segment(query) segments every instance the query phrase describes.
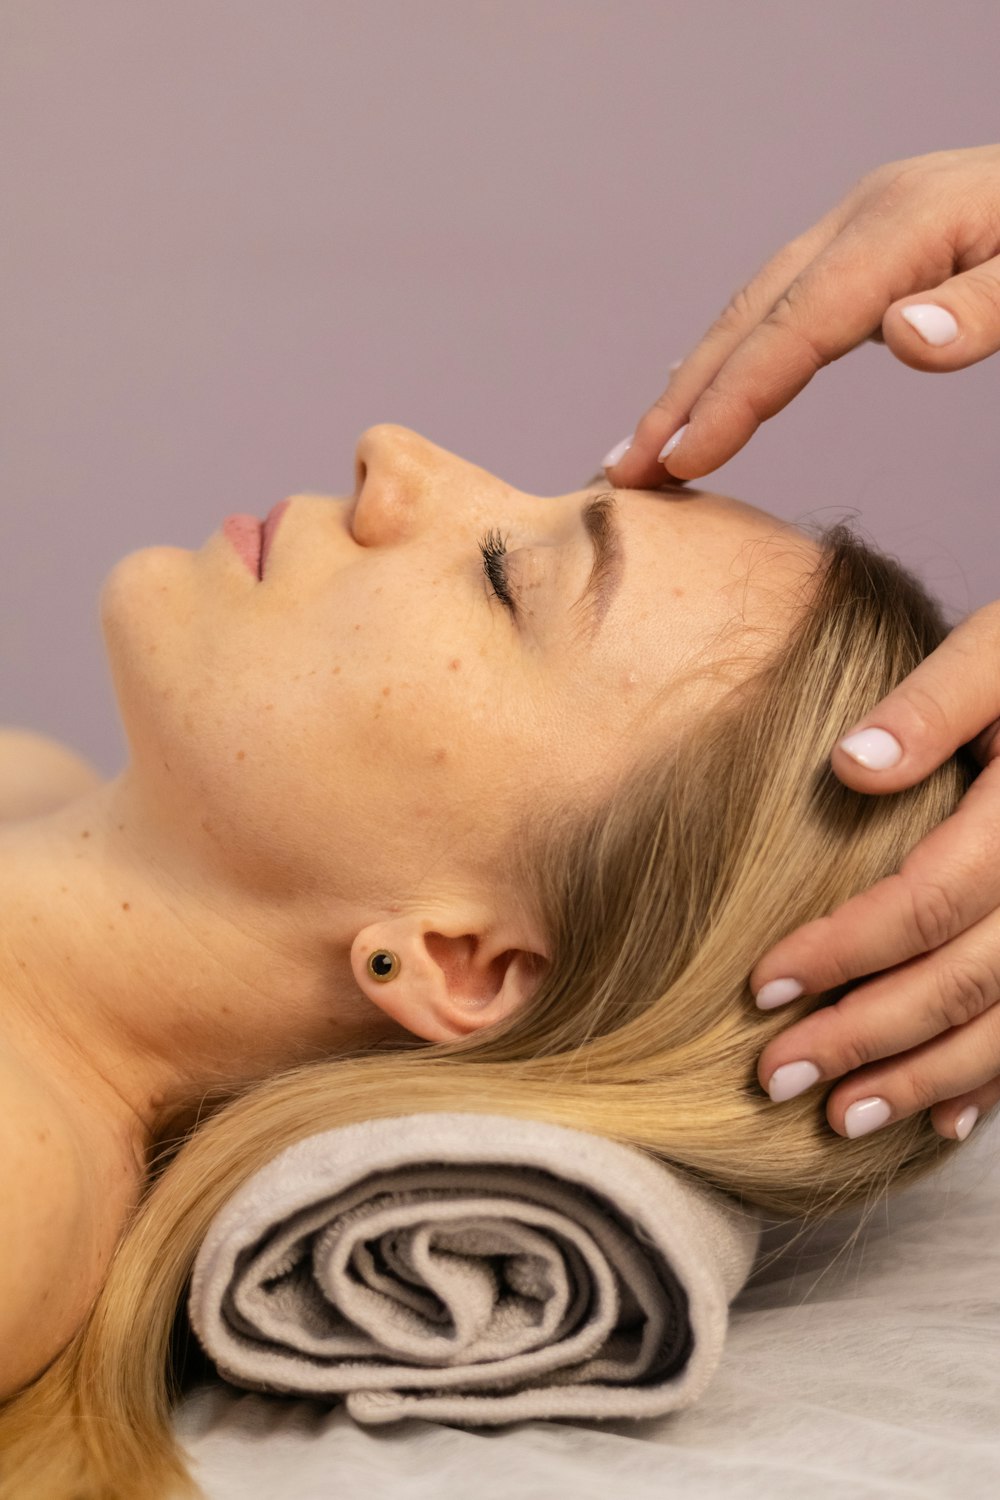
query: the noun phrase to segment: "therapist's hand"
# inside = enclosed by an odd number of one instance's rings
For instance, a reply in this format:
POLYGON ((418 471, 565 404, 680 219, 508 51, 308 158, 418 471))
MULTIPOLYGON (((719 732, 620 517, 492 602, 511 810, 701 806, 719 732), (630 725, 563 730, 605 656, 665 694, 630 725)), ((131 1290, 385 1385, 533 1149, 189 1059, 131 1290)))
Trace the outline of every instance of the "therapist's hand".
POLYGON ((941 1136, 964 1139, 977 1115, 1000 1101, 1000 600, 963 620, 936 650, 845 737, 855 749, 854 759, 842 739, 832 753, 833 770, 844 783, 866 793, 894 792, 917 783, 966 742, 982 767, 956 811, 922 840, 893 875, 781 940, 755 966, 749 984, 763 1010, 795 998, 791 989, 810 995, 873 974, 833 1005, 810 1014, 771 1040, 759 1059, 758 1079, 777 1104, 818 1083, 845 1077, 830 1093, 825 1112, 834 1131, 852 1138, 930 1107, 932 1124, 941 1136))
POLYGON ((868 339, 883 344, 906 366, 930 373, 966 368, 1000 349, 1000 144, 936 152, 889 163, 864 176, 829 214, 781 249, 734 298, 693 351, 673 369, 668 386, 640 419, 633 434, 605 456, 605 473, 616 487, 654 488, 705 475, 733 458, 765 420, 780 412, 822 368, 868 339), (684 431, 665 463, 658 458, 666 443, 684 431))

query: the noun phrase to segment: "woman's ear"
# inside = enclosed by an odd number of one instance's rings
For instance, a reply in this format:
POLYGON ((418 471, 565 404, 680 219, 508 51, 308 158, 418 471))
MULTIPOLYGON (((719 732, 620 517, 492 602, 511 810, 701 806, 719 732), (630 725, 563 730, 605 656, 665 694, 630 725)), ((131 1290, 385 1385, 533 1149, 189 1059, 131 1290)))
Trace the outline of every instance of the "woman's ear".
POLYGON ((351 947, 350 959, 355 981, 366 996, 402 1027, 429 1041, 451 1041, 499 1022, 518 1011, 536 991, 547 961, 538 944, 528 936, 469 921, 469 911, 458 921, 453 914, 435 919, 415 913, 368 925, 358 933, 351 947))

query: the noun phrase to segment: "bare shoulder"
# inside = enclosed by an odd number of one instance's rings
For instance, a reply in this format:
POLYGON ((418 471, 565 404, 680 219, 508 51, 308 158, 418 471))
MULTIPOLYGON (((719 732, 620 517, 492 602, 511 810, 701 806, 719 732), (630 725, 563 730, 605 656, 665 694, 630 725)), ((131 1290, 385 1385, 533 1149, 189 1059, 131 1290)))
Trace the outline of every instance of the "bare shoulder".
POLYGON ((35 731, 13 727, 0 726, 0 822, 37 816, 101 785, 104 779, 81 755, 53 738, 35 731))
POLYGON ((0 1044, 0 1220, 5 1228, 0 1238, 0 1400, 14 1394, 42 1372, 68 1342, 81 1323, 95 1294, 94 1217, 75 1121, 56 1093, 13 1053, 0 1044))

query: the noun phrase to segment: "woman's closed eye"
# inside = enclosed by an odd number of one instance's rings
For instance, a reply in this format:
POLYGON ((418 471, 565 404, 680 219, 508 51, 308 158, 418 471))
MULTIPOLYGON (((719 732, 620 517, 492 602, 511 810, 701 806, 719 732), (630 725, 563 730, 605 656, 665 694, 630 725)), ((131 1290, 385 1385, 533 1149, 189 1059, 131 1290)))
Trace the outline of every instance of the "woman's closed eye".
POLYGON ((505 606, 515 621, 518 619, 518 600, 508 579, 506 563, 506 537, 501 537, 499 531, 494 528, 479 540, 478 544, 483 557, 483 568, 493 593, 505 606))

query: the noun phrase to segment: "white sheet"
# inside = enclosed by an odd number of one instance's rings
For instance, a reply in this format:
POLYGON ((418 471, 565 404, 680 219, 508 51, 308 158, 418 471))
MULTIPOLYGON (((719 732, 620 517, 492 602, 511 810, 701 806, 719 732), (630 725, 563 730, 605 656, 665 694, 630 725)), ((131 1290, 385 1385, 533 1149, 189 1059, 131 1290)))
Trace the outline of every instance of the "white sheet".
POLYGON ((779 1250, 779 1260, 758 1270, 734 1305, 727 1347, 720 1368, 700 1403, 687 1412, 639 1422, 523 1422, 507 1428, 468 1431, 414 1419, 375 1430, 357 1427, 342 1408, 244 1393, 215 1380, 197 1385, 178 1408, 174 1422, 208 1500, 322 1500, 355 1492, 370 1500, 604 1500, 613 1490, 633 1500, 663 1500, 663 1496, 766 1500, 981 1500, 1000 1492, 1000 1128, 997 1117, 941 1172, 882 1206, 855 1246, 847 1245, 860 1214, 842 1215, 794 1247, 790 1225, 765 1232, 761 1256, 779 1250))

